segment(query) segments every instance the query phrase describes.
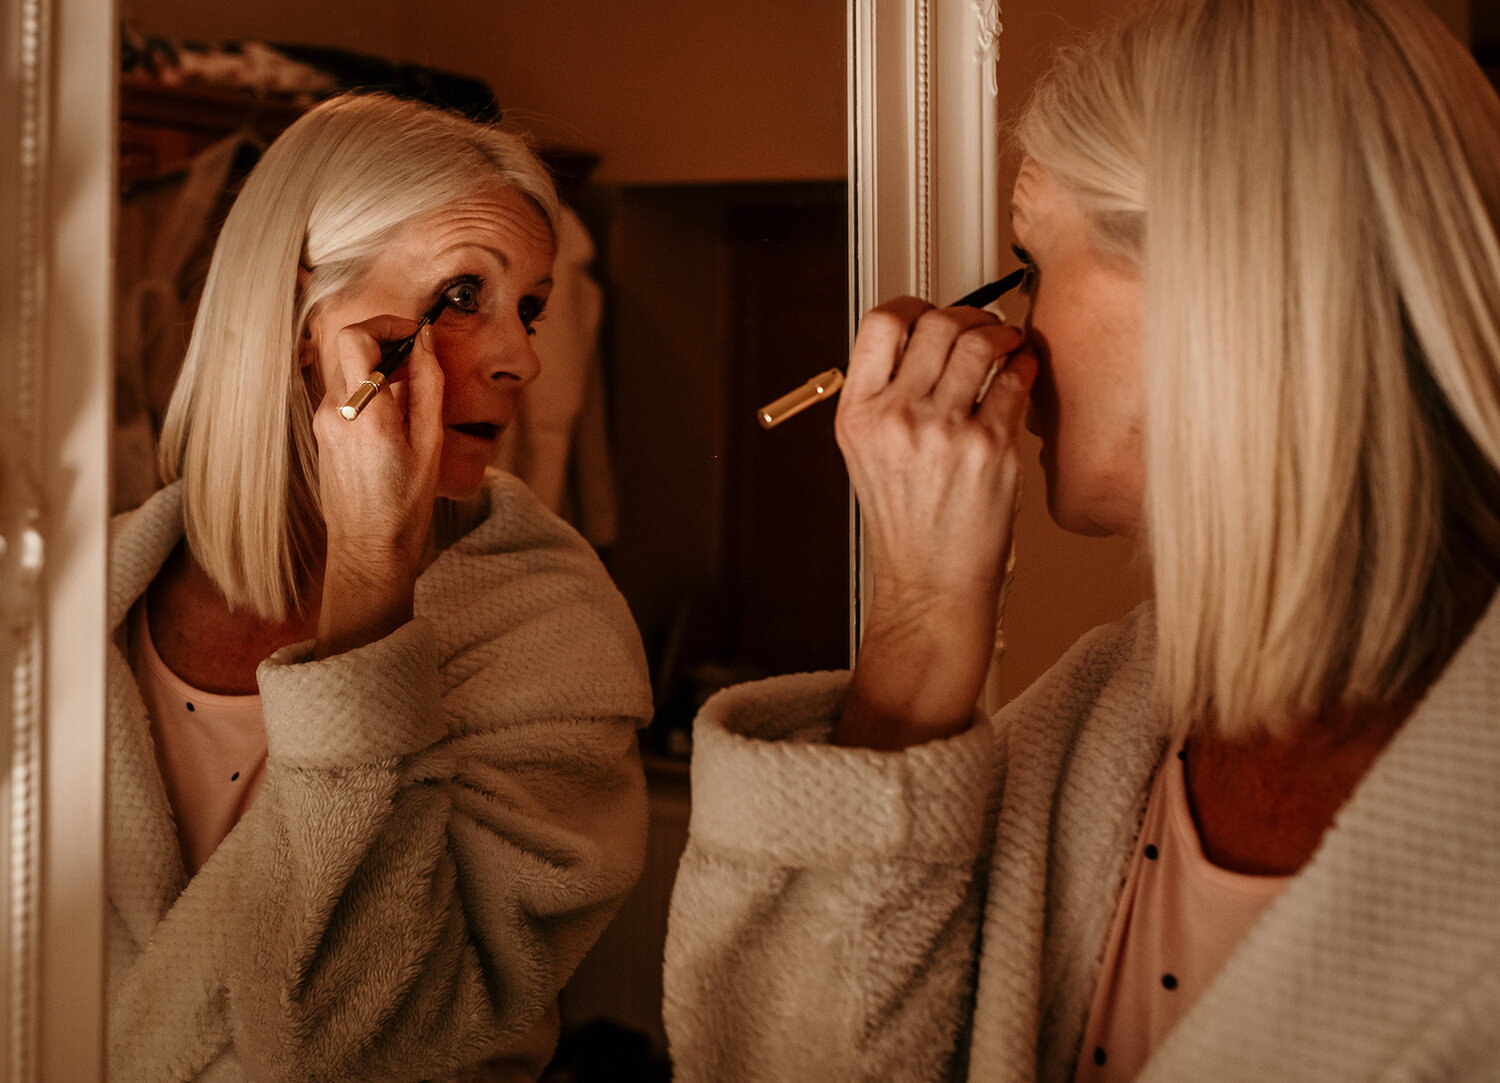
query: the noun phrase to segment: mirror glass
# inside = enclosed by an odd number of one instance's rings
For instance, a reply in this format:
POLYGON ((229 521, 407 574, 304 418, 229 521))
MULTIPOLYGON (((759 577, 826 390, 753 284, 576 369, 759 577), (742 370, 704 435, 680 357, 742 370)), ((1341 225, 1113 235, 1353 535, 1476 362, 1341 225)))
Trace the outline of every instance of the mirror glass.
POLYGON ((506 461, 596 546, 631 607, 646 643, 659 715, 642 737, 652 797, 652 831, 646 876, 615 925, 586 961, 564 998, 564 1031, 599 1016, 649 1037, 660 1053, 659 974, 667 895, 686 828, 688 725, 697 704, 721 685, 764 674, 848 664, 848 488, 826 407, 768 433, 755 424, 755 408, 845 358, 848 332, 845 0, 776 0, 748 5, 655 3, 429 5, 403 0, 205 4, 190 0, 133 0, 124 12, 118 263, 119 325, 114 500, 117 511, 141 501, 155 486, 150 446, 182 352, 216 226, 261 147, 331 85, 381 85, 429 91, 467 108, 493 97, 506 123, 533 135, 594 250, 582 260, 602 299, 597 324, 576 327, 591 345, 548 373, 547 337, 567 330, 555 320, 537 325, 545 372, 526 397, 548 399, 512 428, 506 461))

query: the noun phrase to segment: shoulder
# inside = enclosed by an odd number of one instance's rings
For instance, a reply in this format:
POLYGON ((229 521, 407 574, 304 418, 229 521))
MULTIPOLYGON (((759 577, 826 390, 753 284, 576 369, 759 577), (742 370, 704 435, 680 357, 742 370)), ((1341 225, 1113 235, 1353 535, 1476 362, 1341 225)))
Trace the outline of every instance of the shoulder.
POLYGON ((650 717, 651 703, 644 654, 633 617, 592 547, 570 526, 547 510, 521 481, 503 474, 492 481, 486 518, 442 552, 417 581, 416 614, 432 624, 439 660, 451 678, 501 673, 509 691, 524 685, 570 687, 570 694, 595 702, 595 711, 650 717))
POLYGON ((1094 628, 1085 634, 1047 671, 999 713, 998 719, 1037 713, 1081 717, 1091 713, 1102 704, 1141 713, 1154 711, 1155 635, 1154 607, 1148 602, 1138 606, 1119 621, 1094 628))
POLYGON ((546 508, 527 485, 514 475, 496 470, 487 475, 485 498, 487 508, 479 521, 445 550, 444 554, 461 556, 534 554, 549 553, 560 559, 574 559, 591 566, 598 566, 599 562, 591 546, 572 526, 546 508))
POLYGON ((1084 635, 1053 667, 994 716, 1004 749, 1003 759, 1014 768, 1023 763, 1040 778, 1058 779, 1064 773, 1078 773, 1096 780, 1104 776, 1149 774, 1160 753, 1165 721, 1155 691, 1155 620, 1151 603, 1145 603, 1117 622, 1094 629, 1084 635))
POLYGON ((140 506, 114 516, 111 521, 109 535, 109 588, 107 619, 110 629, 117 627, 135 601, 143 594, 183 535, 183 485, 179 482, 158 491, 140 506))
POLYGON ((606 608, 624 604, 594 549, 576 530, 545 507, 524 483, 512 475, 496 472, 490 478, 487 492, 488 508, 482 520, 441 552, 419 581, 419 602, 422 593, 455 601, 498 589, 521 592, 555 602, 590 597, 606 608))

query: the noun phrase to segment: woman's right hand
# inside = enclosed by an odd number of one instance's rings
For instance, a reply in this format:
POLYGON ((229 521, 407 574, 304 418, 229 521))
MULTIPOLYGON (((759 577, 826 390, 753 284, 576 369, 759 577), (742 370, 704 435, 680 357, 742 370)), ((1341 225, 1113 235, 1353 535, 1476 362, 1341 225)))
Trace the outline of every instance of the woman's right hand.
POLYGON ((898 748, 959 732, 969 724, 992 656, 997 612, 1020 477, 1017 439, 1037 364, 1024 348, 1025 332, 973 308, 937 309, 916 298, 902 298, 872 309, 860 323, 838 409, 836 432, 860 504, 864 566, 873 583, 856 667, 835 742, 866 747, 898 748), (997 372, 982 402, 974 402, 992 369, 997 372))
POLYGON ((382 345, 413 333, 414 321, 383 315, 340 329, 334 341, 342 383, 332 379, 313 419, 319 450, 320 500, 328 537, 316 651, 319 658, 373 642, 412 618, 415 584, 428 545, 443 441, 443 373, 433 352, 431 328, 422 328, 401 372, 350 422, 337 411, 379 361, 382 345))

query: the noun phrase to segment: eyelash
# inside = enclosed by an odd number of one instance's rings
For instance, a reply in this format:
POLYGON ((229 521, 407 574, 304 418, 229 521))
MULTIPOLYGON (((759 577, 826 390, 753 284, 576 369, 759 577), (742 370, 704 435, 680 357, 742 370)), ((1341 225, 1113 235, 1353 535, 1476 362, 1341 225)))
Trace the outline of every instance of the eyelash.
POLYGON ((536 324, 541 321, 545 314, 546 300, 535 296, 527 296, 522 298, 518 306, 518 314, 529 336, 536 334, 536 324))
MULTIPOLYGON (((518 315, 529 336, 535 334, 535 324, 542 319, 546 305, 545 299, 529 295, 522 298, 518 305, 518 315)), ((451 279, 440 289, 439 294, 447 294, 461 287, 470 287, 476 291, 481 290, 484 284, 483 276, 471 274, 464 274, 451 279)), ((479 310, 477 300, 468 304, 462 304, 450 298, 448 307, 462 314, 473 314, 479 310)))
POLYGON ((1018 244, 1012 243, 1011 248, 1015 256, 1023 265, 1025 274, 1017 291, 1024 295, 1029 295, 1034 291, 1036 280, 1036 269, 1033 261, 1028 252, 1018 244))
MULTIPOLYGON (((469 274, 457 276, 447 282, 439 292, 445 296, 460 287, 467 286, 473 288, 476 292, 482 289, 485 280, 480 276, 469 274)), ((478 310, 477 299, 469 304, 461 304, 449 298, 449 307, 461 313, 472 314, 478 310)))

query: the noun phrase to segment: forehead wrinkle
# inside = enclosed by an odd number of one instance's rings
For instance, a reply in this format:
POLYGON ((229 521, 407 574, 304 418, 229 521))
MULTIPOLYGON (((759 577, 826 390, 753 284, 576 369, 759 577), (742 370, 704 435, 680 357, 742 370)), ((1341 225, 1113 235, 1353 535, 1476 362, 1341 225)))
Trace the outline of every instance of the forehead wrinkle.
POLYGON ((473 241, 464 240, 447 245, 434 253, 434 259, 440 259, 453 253, 469 249, 477 250, 489 253, 501 266, 503 270, 510 271, 512 264, 510 257, 502 250, 493 246, 473 241))
POLYGON ((426 231, 431 236, 435 254, 442 255, 455 248, 469 246, 491 251, 508 271, 512 262, 510 254, 479 238, 501 237, 508 248, 533 246, 550 251, 556 245, 552 232, 539 210, 514 192, 499 195, 474 197, 458 200, 425 216, 429 225, 426 231))

